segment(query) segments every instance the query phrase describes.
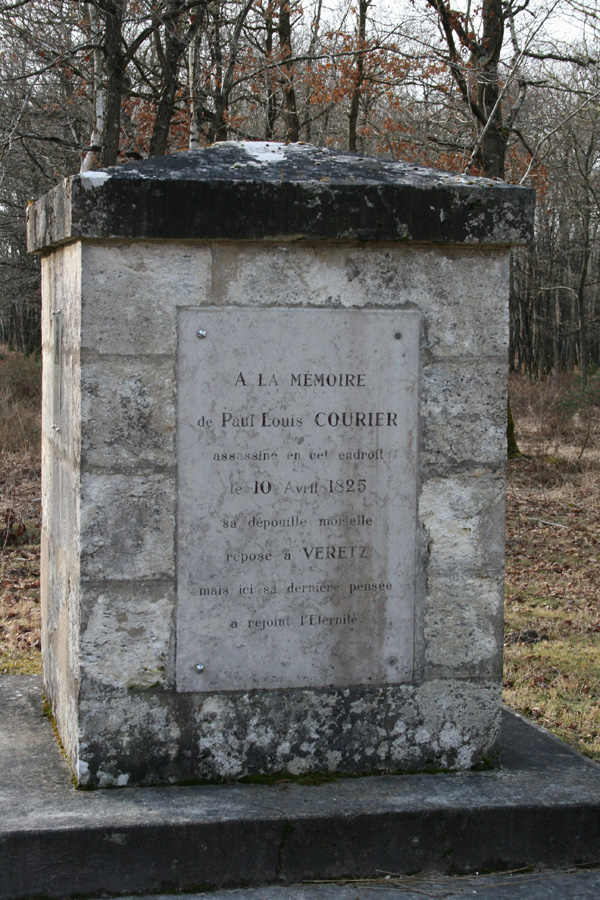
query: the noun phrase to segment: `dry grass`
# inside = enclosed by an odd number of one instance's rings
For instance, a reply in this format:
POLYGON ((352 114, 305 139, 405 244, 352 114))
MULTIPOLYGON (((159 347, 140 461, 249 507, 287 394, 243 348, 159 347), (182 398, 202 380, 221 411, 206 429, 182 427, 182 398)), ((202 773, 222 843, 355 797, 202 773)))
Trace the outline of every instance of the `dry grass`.
POLYGON ((40 435, 41 363, 39 357, 32 355, 25 358, 22 353, 8 351, 5 345, 0 345, 0 449, 1 453, 25 453, 39 458, 40 448, 40 435))
POLYGON ((41 371, 39 359, 8 351, 0 345, 0 640, 0 673, 35 673, 41 670, 40 647, 39 547, 40 537, 40 421, 41 371))
MULTIPOLYGON (((569 378, 561 377, 537 384, 516 376, 511 382, 511 395, 521 450, 527 455, 509 463, 507 526, 506 631, 504 694, 506 702, 591 756, 600 759, 600 448, 600 408, 592 390, 583 395, 569 378)), ((40 671, 39 562, 40 488, 39 473, 39 391, 34 361, 22 361, 27 375, 18 378, 19 360, 15 354, 8 363, 0 356, 0 375, 9 370, 12 394, 4 384, 0 412, 0 673, 23 673, 40 671)))
POLYGON ((40 475, 39 458, 22 453, 3 453, 0 469, 0 585, 0 673, 31 674, 41 672, 40 641, 40 582, 39 559, 40 527, 40 475))
POLYGON ((514 378, 510 388, 523 458, 509 463, 507 518, 506 620, 504 701, 592 757, 600 759, 600 509, 600 454, 597 443, 600 430, 600 408, 593 390, 583 394, 566 379, 552 379, 537 385, 522 378, 514 378))

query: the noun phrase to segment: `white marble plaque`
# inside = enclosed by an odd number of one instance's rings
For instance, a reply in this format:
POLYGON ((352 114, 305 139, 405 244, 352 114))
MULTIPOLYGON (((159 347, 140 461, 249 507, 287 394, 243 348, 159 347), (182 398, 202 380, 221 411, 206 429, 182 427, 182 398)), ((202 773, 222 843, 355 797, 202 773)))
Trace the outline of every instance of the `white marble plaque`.
POLYGON ((177 689, 181 691, 226 691, 398 683, 412 679, 418 429, 419 313, 415 311, 247 308, 195 308, 179 310, 178 361, 177 689))

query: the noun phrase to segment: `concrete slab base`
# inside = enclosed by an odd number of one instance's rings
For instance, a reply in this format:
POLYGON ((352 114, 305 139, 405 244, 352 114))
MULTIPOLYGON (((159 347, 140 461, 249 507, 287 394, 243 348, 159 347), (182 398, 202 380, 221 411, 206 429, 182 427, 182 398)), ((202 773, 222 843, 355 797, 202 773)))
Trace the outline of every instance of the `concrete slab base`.
POLYGON ((316 787, 291 784, 206 786, 78 791, 72 785, 70 772, 41 709, 41 680, 33 675, 0 678, 0 899, 9 900, 31 897, 65 898, 75 895, 173 892, 347 878, 366 878, 415 873, 470 873, 529 867, 561 867, 600 864, 600 766, 515 715, 505 711, 503 721, 501 769, 495 771, 346 779, 316 787))
MULTIPOLYGON (((600 870, 553 870, 480 876, 417 875, 394 878, 389 881, 374 880, 334 884, 316 884, 233 889, 199 894, 186 894, 186 900, 457 900, 475 895, 478 900, 597 900, 600 895, 600 870)), ((122 900, 180 900, 180 895, 152 895, 152 897, 129 897, 122 900)))

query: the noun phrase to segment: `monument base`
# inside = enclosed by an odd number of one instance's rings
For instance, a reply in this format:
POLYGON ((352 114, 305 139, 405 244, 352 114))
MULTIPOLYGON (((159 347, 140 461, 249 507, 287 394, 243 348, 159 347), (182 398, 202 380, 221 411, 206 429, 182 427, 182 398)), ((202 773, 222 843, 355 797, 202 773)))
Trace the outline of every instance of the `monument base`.
POLYGON ((0 900, 17 900, 38 895, 49 898, 149 892, 176 892, 245 885, 292 884, 311 880, 380 878, 383 873, 463 873, 596 864, 600 826, 600 767, 547 733, 509 712, 503 712, 500 749, 501 768, 496 771, 338 779, 318 787, 289 783, 73 791, 70 770, 54 738, 50 722, 41 715, 41 678, 34 676, 9 676, 0 679, 0 859, 1 869, 0 900))
POLYGON ((441 770, 465 769, 497 761, 500 726, 499 692, 496 685, 442 680, 413 685, 211 694, 176 694, 159 690, 133 691, 97 701, 93 695, 81 703, 78 783, 82 785, 119 786, 130 784, 174 783, 194 780, 219 781, 266 774, 297 775, 308 773, 373 774, 432 769, 441 770), (123 722, 127 722, 127 740, 123 738, 123 722))

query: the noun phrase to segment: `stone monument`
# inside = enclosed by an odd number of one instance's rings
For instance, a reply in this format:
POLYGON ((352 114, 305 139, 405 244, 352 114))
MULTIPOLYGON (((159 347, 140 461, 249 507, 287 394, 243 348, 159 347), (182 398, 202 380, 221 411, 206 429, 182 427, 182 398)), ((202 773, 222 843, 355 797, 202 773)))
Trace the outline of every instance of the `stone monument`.
POLYGON ((534 192, 520 187, 301 145, 223 143, 209 148, 73 176, 28 209, 28 248, 42 256, 44 386, 42 580, 44 683, 66 752, 81 785, 116 785, 238 778, 256 774, 321 772, 360 773, 473 766, 496 756, 500 722, 509 249, 532 238, 534 192))

